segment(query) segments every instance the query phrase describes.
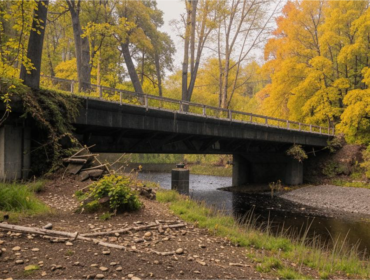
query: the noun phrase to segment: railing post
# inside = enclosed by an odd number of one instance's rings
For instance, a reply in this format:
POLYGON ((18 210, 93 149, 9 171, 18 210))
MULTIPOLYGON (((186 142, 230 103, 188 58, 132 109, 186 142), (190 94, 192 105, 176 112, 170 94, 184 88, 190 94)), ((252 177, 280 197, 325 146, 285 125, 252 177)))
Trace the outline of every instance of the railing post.
POLYGON ((328 134, 330 134, 330 125, 328 128, 328 134))
POLYGON ((301 131, 301 123, 299 121, 299 131, 301 131))
POLYGON ((251 113, 250 115, 250 122, 252 122, 252 119, 253 115, 251 113))
POLYGON ((70 88, 72 94, 74 91, 74 80, 72 80, 71 83, 71 90, 70 88))
POLYGON ((232 120, 232 111, 230 110, 228 110, 228 117, 231 122, 232 120))
POLYGON ((268 119, 269 118, 265 117, 265 125, 268 125, 268 119))
POLYGON ((288 129, 290 128, 290 124, 288 119, 286 122, 287 126, 287 130, 288 129))
POLYGON ((310 132, 312 132, 312 124, 310 124, 310 132))
POLYGON ((122 105, 122 92, 120 90, 120 105, 122 105))
POLYGON ((183 112, 183 104, 181 100, 180 103, 180 112, 183 112))
POLYGON ((203 116, 206 116, 206 107, 207 106, 203 105, 203 116))
POLYGON ((320 125, 320 134, 322 134, 322 127, 320 125))
POLYGON ((149 107, 148 102, 148 97, 145 93, 144 98, 144 103, 146 110, 147 112, 149 108, 147 107, 149 107))
POLYGON ((103 95, 102 92, 102 87, 103 86, 99 85, 99 96, 102 100, 103 95))

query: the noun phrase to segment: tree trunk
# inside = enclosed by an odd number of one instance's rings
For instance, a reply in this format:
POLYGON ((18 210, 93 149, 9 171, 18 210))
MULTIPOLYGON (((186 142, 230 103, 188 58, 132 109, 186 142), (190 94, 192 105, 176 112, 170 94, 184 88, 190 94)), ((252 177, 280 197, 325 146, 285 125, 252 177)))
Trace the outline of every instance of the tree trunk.
POLYGON ((82 38, 83 32, 81 26, 79 15, 79 5, 80 1, 79 0, 76 7, 76 0, 66 0, 69 7, 72 20, 72 25, 74 37, 75 47, 76 53, 77 67, 79 87, 79 91, 86 91, 90 88, 91 76, 90 53, 89 41, 87 37, 82 38))
MULTIPOLYGON (((182 100, 185 101, 189 101, 188 99, 188 95, 187 91, 188 87, 188 73, 189 53, 189 37, 190 33, 191 15, 191 8, 190 10, 191 1, 188 0, 184 3, 186 3, 187 15, 186 25, 184 43, 184 56, 182 74, 182 100)), ((184 109, 187 110, 187 108, 184 109)))
POLYGON ((160 67, 159 56, 157 52, 158 51, 155 51, 155 55, 154 56, 155 60, 155 64, 157 76, 158 84, 159 96, 161 97, 163 96, 162 87, 162 82, 161 71, 160 67))
POLYGON ((125 63, 127 67, 129 74, 131 80, 134 87, 136 93, 143 94, 143 93, 140 81, 138 76, 133 62, 131 56, 129 49, 129 44, 126 40, 126 43, 121 43, 121 51, 124 57, 125 63))
POLYGON ((36 31, 31 31, 30 34, 27 53, 27 57, 29 58, 35 69, 28 71, 27 70, 24 65, 22 65, 20 74, 20 78, 24 81, 24 84, 30 87, 35 89, 39 89, 41 68, 41 64, 43 45, 46 23, 47 15, 47 11, 49 0, 37 0, 37 11, 34 11, 32 26, 32 30, 38 30, 36 31))

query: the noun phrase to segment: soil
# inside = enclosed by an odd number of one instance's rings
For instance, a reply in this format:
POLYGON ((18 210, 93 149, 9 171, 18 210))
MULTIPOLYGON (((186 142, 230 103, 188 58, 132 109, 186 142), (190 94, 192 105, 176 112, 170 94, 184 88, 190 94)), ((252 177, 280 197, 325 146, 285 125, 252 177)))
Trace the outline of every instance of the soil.
MULTIPOLYGON (((17 278, 48 279, 109 279, 213 279, 276 279, 276 274, 272 273, 267 274, 259 273, 256 269, 257 263, 248 257, 248 253, 253 252, 254 256, 261 258, 269 254, 263 250, 256 250, 249 247, 243 248, 231 243, 227 239, 214 236, 204 229, 200 229, 193 225, 187 224, 186 228, 169 229, 161 233, 156 229, 149 231, 133 231, 126 234, 102 236, 103 241, 125 246, 127 250, 122 250, 100 246, 89 241, 75 240, 71 242, 53 243, 48 239, 35 235, 0 230, 0 279, 17 278), (155 254, 153 250, 160 252, 170 252, 181 248, 184 253, 165 256, 155 254), (34 265, 35 270, 25 270, 29 265, 34 265), (152 236, 145 238, 145 234, 152 236)), ((121 229, 127 226, 143 225, 160 220, 176 220, 176 223, 183 223, 177 217, 170 213, 166 205, 142 198, 145 207, 136 212, 117 215, 106 221, 99 219, 100 214, 84 214, 74 213, 78 203, 73 196, 76 190, 83 188, 91 182, 82 183, 71 178, 62 179, 56 178, 47 184, 46 188, 38 197, 54 209, 53 213, 46 216, 30 217, 21 219, 18 224, 26 226, 41 227, 51 222, 54 230, 71 232, 88 233, 121 229)), ((301 272, 313 278, 318 278, 318 273, 302 265, 301 272)), ((296 267, 297 264, 286 262, 287 266, 296 267)))
POLYGON ((279 195, 282 198, 308 206, 326 210, 332 212, 339 214, 340 213, 370 215, 370 207, 369 203, 370 199, 370 189, 356 188, 344 187, 329 185, 320 185, 318 186, 310 186, 297 189, 290 192, 279 195))

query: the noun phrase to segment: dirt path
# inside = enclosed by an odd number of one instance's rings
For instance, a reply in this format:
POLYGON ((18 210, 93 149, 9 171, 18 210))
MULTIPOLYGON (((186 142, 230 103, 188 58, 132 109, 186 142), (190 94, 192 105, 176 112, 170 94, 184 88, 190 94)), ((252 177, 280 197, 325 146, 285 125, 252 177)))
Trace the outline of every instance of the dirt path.
MULTIPOLYGON (((255 268, 256 264, 246 256, 249 249, 234 246, 224 239, 209 235, 206 231, 187 224, 186 228, 168 229, 162 233, 155 229, 150 231, 130 232, 126 234, 117 234, 105 237, 105 241, 125 246, 128 250, 109 249, 89 242, 77 240, 69 243, 52 243, 48 240, 37 236, 12 232, 0 231, 0 279, 15 278, 35 278, 106 279, 171 279, 271 279, 276 277, 259 273, 255 268), (159 252, 169 252, 177 250, 178 254, 165 256, 154 254, 153 250, 159 252), (34 270, 26 271, 25 268, 33 265, 34 270)), ((97 214, 77 214, 72 211, 78 203, 72 196, 77 189, 84 187, 87 183, 82 184, 67 178, 66 180, 50 182, 45 191, 41 193, 40 198, 55 209, 55 213, 46 217, 27 218, 18 223, 23 225, 40 227, 51 222, 54 230, 84 233, 113 230, 132 225, 144 225, 157 220, 178 219, 169 213, 165 206, 154 201, 144 200, 145 208, 135 213, 116 216, 107 221, 100 220, 97 214)))
POLYGON ((342 212, 358 214, 370 215, 370 189, 344 187, 329 185, 321 185, 319 186, 314 186, 304 187, 287 193, 283 193, 280 197, 295 202, 309 206, 337 212, 342 212))

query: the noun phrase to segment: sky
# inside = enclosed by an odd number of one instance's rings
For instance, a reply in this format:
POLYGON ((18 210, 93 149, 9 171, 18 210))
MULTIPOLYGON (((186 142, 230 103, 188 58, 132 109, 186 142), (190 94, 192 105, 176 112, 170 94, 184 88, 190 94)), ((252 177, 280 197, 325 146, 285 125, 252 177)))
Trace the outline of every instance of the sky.
POLYGON ((168 33, 171 37, 176 47, 176 54, 174 57, 174 63, 175 69, 180 68, 182 61, 182 56, 183 44, 181 39, 175 34, 177 33, 173 26, 171 26, 171 20, 177 20, 181 18, 181 14, 185 12, 185 6, 183 0, 157 0, 157 7, 164 12, 163 16, 164 20, 164 24, 161 29, 161 31, 168 33))

